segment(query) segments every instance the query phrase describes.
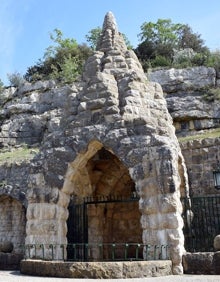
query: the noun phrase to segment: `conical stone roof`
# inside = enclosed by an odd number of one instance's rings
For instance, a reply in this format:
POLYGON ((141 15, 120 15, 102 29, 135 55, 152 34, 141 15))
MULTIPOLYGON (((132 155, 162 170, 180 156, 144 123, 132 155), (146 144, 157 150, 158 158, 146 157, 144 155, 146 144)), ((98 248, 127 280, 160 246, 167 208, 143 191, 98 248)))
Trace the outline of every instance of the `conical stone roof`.
POLYGON ((166 127, 164 120, 171 122, 171 118, 167 110, 166 103, 161 88, 159 84, 153 84, 148 82, 145 74, 135 54, 132 50, 128 50, 122 35, 118 31, 117 25, 113 15, 110 11, 105 17, 101 37, 95 53, 88 60, 85 66, 85 70, 83 76, 85 83, 80 99, 79 111, 84 125, 88 124, 87 118, 94 123, 100 122, 115 122, 122 119, 134 122, 141 119, 142 123, 146 123, 150 131, 159 132, 169 130, 168 134, 174 134, 174 127, 166 127))

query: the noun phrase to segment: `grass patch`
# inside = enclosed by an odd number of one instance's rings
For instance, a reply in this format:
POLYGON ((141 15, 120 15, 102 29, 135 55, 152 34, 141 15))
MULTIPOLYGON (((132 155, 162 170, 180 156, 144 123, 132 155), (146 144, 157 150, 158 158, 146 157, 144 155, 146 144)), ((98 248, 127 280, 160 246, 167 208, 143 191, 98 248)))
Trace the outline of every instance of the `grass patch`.
POLYGON ((20 161, 31 160, 39 151, 39 149, 37 148, 31 148, 22 147, 14 149, 13 149, 10 151, 0 151, 0 162, 1 164, 5 163, 22 162, 20 161))
POLYGON ((181 143, 194 140, 199 139, 213 138, 220 137, 220 128, 218 128, 213 130, 207 131, 205 132, 200 134, 187 136, 183 137, 179 137, 178 139, 180 143, 181 143))

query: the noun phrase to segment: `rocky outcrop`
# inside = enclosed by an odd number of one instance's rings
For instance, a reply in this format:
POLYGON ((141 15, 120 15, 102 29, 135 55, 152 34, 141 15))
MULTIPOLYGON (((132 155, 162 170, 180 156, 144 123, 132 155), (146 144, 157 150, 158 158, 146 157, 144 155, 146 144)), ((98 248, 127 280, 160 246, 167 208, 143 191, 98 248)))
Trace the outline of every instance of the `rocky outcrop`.
POLYGON ((17 144, 39 145, 42 141, 45 135, 58 129, 61 116, 68 106, 71 100, 75 98, 75 93, 79 91, 80 87, 77 90, 78 85, 76 84, 72 87, 67 85, 62 87, 57 88, 53 81, 46 81, 44 82, 37 82, 33 84, 26 83, 21 87, 17 89, 13 88, 7 89, 2 93, 1 100, 3 106, 0 112, 1 121, 0 144, 1 147, 7 147, 14 146, 17 144))
POLYGON ((218 79, 214 68, 200 67, 193 67, 195 68, 179 69, 174 69, 154 71, 148 74, 150 80, 160 83, 165 93, 169 112, 173 118, 177 136, 180 135, 194 134, 202 130, 212 129, 220 126, 220 103, 219 99, 208 99, 206 98, 213 94, 209 93, 209 89, 215 88, 218 84, 218 79))
POLYGON ((216 86, 216 72, 214 68, 201 66, 199 67, 188 68, 182 69, 176 69, 172 68, 167 70, 161 70, 150 72, 148 75, 149 80, 160 83, 165 93, 182 92, 189 91, 193 91, 201 89, 208 88, 216 86))
POLYGON ((211 102, 207 101, 204 96, 205 92, 195 91, 197 92, 185 92, 173 93, 166 96, 166 98, 168 109, 173 119, 176 130, 177 136, 184 136, 198 133, 203 130, 213 129, 220 126, 220 100, 215 100, 211 102))

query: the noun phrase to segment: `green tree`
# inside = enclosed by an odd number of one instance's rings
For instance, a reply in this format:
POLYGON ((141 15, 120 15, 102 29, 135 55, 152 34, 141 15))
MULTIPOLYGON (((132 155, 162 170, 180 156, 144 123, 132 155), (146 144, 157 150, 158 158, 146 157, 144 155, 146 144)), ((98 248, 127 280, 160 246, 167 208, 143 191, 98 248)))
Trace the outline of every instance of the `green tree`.
MULTIPOLYGON (((175 24, 169 19, 158 19, 157 23, 150 22, 146 22, 141 25, 141 32, 139 35, 141 42, 134 51, 142 63, 145 70, 150 66, 168 66, 172 64, 174 54, 174 50, 179 50, 187 48, 193 49, 193 51, 198 52, 203 54, 208 52, 208 48, 204 46, 204 42, 199 34, 193 33, 192 29, 187 25, 179 23, 175 24)), ((202 61, 203 56, 199 56, 199 60, 198 58, 197 61, 202 61)))
POLYGON ((85 44, 78 45, 75 39, 67 38, 63 38, 63 34, 59 29, 55 29, 53 33, 49 35, 54 44, 48 47, 45 52, 43 59, 39 60, 34 66, 29 67, 25 75, 25 79, 31 82, 38 80, 54 79, 60 82, 65 83, 74 81, 82 71, 84 63, 91 53, 91 49, 85 44))
POLYGON ((209 51, 207 47, 204 44, 204 40, 202 39, 200 34, 196 33, 193 32, 191 27, 190 26, 186 24, 187 25, 182 25, 182 26, 179 31, 178 40, 178 48, 181 49, 191 48, 194 52, 201 53, 205 53, 209 51))
POLYGON ((92 50, 96 50, 97 45, 100 37, 101 35, 102 30, 101 27, 97 27, 93 29, 92 29, 88 32, 89 33, 85 35, 87 41, 92 49, 92 50))
POLYGON ((178 34, 180 30, 182 25, 180 24, 173 24, 170 19, 157 19, 159 20, 155 23, 151 22, 144 22, 141 26, 141 32, 139 35, 141 41, 147 40, 155 44, 161 44, 163 45, 170 44, 175 47, 178 43, 178 34))

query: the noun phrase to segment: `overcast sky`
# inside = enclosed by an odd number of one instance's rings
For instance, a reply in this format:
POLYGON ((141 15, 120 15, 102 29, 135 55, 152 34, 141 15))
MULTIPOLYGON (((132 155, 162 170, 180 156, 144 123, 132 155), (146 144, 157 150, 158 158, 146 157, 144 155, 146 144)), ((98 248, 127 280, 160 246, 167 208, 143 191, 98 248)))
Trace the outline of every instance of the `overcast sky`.
POLYGON ((151 21, 156 22, 158 18, 169 18, 175 23, 189 24, 195 32, 200 34, 205 43, 211 50, 220 49, 220 0, 114 0, 45 0, 0 0, 0 77, 7 86, 7 73, 19 72, 23 75, 29 66, 33 65, 43 56, 45 49, 52 43, 48 35, 56 28, 60 29, 63 33, 65 37, 75 38, 78 43, 86 42, 85 36, 91 29, 102 25, 105 14, 111 10, 115 16, 120 31, 126 34, 131 43, 134 47, 138 45, 138 40, 137 36, 140 32, 140 26, 145 22, 151 21))

